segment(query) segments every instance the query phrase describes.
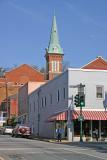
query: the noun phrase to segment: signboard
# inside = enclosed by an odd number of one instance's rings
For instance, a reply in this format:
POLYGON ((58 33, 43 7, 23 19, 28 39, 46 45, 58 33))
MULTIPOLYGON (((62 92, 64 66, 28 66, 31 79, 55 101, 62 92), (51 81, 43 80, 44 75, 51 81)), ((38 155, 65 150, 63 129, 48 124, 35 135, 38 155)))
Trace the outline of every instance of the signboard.
POLYGON ((78 121, 84 121, 84 117, 82 115, 78 117, 78 121))

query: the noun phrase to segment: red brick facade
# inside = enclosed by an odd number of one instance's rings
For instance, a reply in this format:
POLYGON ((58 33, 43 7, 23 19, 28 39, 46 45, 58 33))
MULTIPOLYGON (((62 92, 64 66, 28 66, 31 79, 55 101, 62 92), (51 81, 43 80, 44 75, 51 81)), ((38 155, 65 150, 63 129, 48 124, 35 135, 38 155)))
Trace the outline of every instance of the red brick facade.
POLYGON ((44 81, 44 74, 40 72, 32 67, 26 64, 24 64, 6 73, 6 77, 9 82, 13 82, 21 84, 24 84, 28 82, 29 81, 36 81, 40 82, 44 81))
POLYGON ((46 57, 46 63, 47 73, 46 77, 47 75, 47 80, 52 80, 55 76, 60 74, 61 72, 62 74, 62 68, 63 54, 54 54, 56 53, 48 54, 47 52, 46 57), (59 71, 55 71, 57 72, 53 71, 52 70, 52 61, 60 62, 59 63, 59 71))
POLYGON ((26 64, 24 64, 22 65, 7 72, 6 71, 5 78, 0 78, 0 104, 2 104, 2 100, 3 102, 4 100, 6 105, 6 84, 7 86, 7 95, 9 98, 8 103, 9 101, 9 105, 7 106, 10 106, 9 115, 12 116, 12 115, 17 116, 18 114, 18 101, 17 96, 14 97, 14 99, 10 97, 13 95, 16 95, 18 94, 18 88, 26 83, 30 81, 37 82, 44 82, 44 74, 30 66, 26 64))

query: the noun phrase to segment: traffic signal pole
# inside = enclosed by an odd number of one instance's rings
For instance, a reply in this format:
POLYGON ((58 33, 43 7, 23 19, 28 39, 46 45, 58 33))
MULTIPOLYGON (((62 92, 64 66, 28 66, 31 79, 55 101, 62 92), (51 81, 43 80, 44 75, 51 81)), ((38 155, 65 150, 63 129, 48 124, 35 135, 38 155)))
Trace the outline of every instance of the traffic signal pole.
MULTIPOLYGON (((80 142, 83 142, 83 123, 81 122, 83 122, 82 118, 80 118, 80 142)), ((83 117, 82 116, 82 107, 80 107, 80 117, 83 117)))
POLYGON ((80 142, 83 142, 83 120, 82 107, 86 104, 84 103, 83 105, 83 101, 81 104, 81 96, 83 96, 82 93, 82 91, 84 95, 84 88, 86 86, 81 84, 81 82, 79 87, 80 91, 80 142))
POLYGON ((86 106, 85 105, 85 99, 84 90, 85 84, 84 86, 81 82, 80 84, 73 86, 75 85, 71 85, 70 88, 78 88, 78 94, 75 95, 74 100, 74 104, 76 107, 80 107, 80 114, 78 118, 78 119, 80 122, 80 142, 83 142, 83 121, 84 119, 82 111, 82 107, 86 106))

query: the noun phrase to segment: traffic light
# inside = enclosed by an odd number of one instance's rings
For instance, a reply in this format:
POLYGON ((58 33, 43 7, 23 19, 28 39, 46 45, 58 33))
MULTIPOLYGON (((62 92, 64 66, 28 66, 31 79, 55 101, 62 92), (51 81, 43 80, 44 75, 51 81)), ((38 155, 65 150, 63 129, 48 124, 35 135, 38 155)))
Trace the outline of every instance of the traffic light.
POLYGON ((84 94, 80 96, 80 107, 84 107, 85 105, 85 95, 84 94))
POLYGON ((80 101, 79 94, 76 94, 74 98, 74 104, 77 106, 75 107, 79 107, 80 103, 80 101))

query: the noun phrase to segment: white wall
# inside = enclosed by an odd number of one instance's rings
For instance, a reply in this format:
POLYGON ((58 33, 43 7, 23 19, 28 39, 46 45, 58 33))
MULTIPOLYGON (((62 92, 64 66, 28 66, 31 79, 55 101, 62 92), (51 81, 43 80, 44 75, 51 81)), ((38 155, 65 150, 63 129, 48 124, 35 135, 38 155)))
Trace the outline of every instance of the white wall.
MULTIPOLYGON (((107 91, 107 73, 106 69, 105 71, 92 70, 80 69, 82 70, 78 69, 72 70, 74 69, 69 69, 69 85, 76 85, 81 84, 79 83, 85 84, 85 105, 84 109, 102 110, 104 110, 104 105, 103 103, 105 99, 105 94, 107 91), (97 98, 96 97, 96 86, 99 85, 104 86, 104 98, 99 99, 97 98)), ((77 87, 76 89, 72 88, 69 88, 69 96, 77 94, 77 87)))
MULTIPOLYGON (((38 113, 40 114, 39 131, 39 136, 50 137, 48 138, 53 137, 54 133, 53 129, 54 127, 54 123, 51 123, 47 122, 49 116, 50 116, 58 112, 66 110, 70 106, 71 100, 67 100, 73 95, 74 97, 77 93, 77 88, 70 88, 70 85, 76 85, 81 84, 79 83, 85 84, 85 93, 86 103, 85 101, 86 106, 83 108, 89 110, 93 109, 98 110, 104 110, 104 106, 103 103, 104 99, 100 99, 100 100, 96 98, 96 85, 103 85, 104 87, 104 92, 107 92, 107 71, 99 71, 95 70, 95 71, 83 69, 68 69, 68 70, 59 76, 45 84, 36 90, 30 95, 29 96, 29 122, 30 126, 34 125, 34 133, 37 134, 38 132, 38 113), (43 106, 42 108, 42 102, 41 104, 42 97, 44 100, 46 96, 46 106, 43 106), (57 101, 57 93, 58 89, 60 93, 60 98, 58 103, 57 101), (64 100, 63 95, 63 88, 65 88, 66 92, 66 97, 64 100), (50 94, 52 94, 52 99, 53 101, 51 105, 50 101, 50 94), (38 100, 38 91, 39 93, 39 101, 38 100), (35 112, 34 109, 34 101, 35 103, 35 112), (31 112, 30 109, 30 105, 31 107, 31 112), (38 107, 39 107, 39 110, 38 111, 38 107), (38 102, 39 104, 39 106, 38 106, 38 102)), ((74 109, 78 109, 80 108, 76 108, 74 109)))
POLYGON ((37 135, 38 131, 38 111, 40 114, 40 120, 39 125, 41 126, 39 132, 40 135, 42 136, 46 136, 51 137, 51 135, 54 135, 53 126, 55 124, 51 123, 47 122, 47 121, 49 117, 50 116, 56 113, 64 110, 67 109, 68 106, 67 101, 68 94, 67 85, 68 83, 67 72, 63 74, 62 74, 54 79, 54 80, 49 81, 48 83, 42 86, 30 95, 29 96, 29 107, 30 107, 31 104, 31 113, 29 108, 29 112, 29 121, 30 127, 33 123, 35 127, 35 132, 37 135), (46 106, 43 106, 42 108, 42 97, 45 102, 45 96, 46 98, 46 106), (66 95, 65 100, 63 97, 63 88, 65 88, 66 95), (59 101, 58 103, 57 101, 57 95, 58 89, 60 94, 59 101), (34 113, 33 107, 34 109, 33 104, 35 100, 36 110, 34 113), (38 109, 38 91, 39 93, 39 112, 38 109), (50 93, 52 96, 52 105, 50 102, 50 93), (48 129, 48 133, 47 131, 48 129))

